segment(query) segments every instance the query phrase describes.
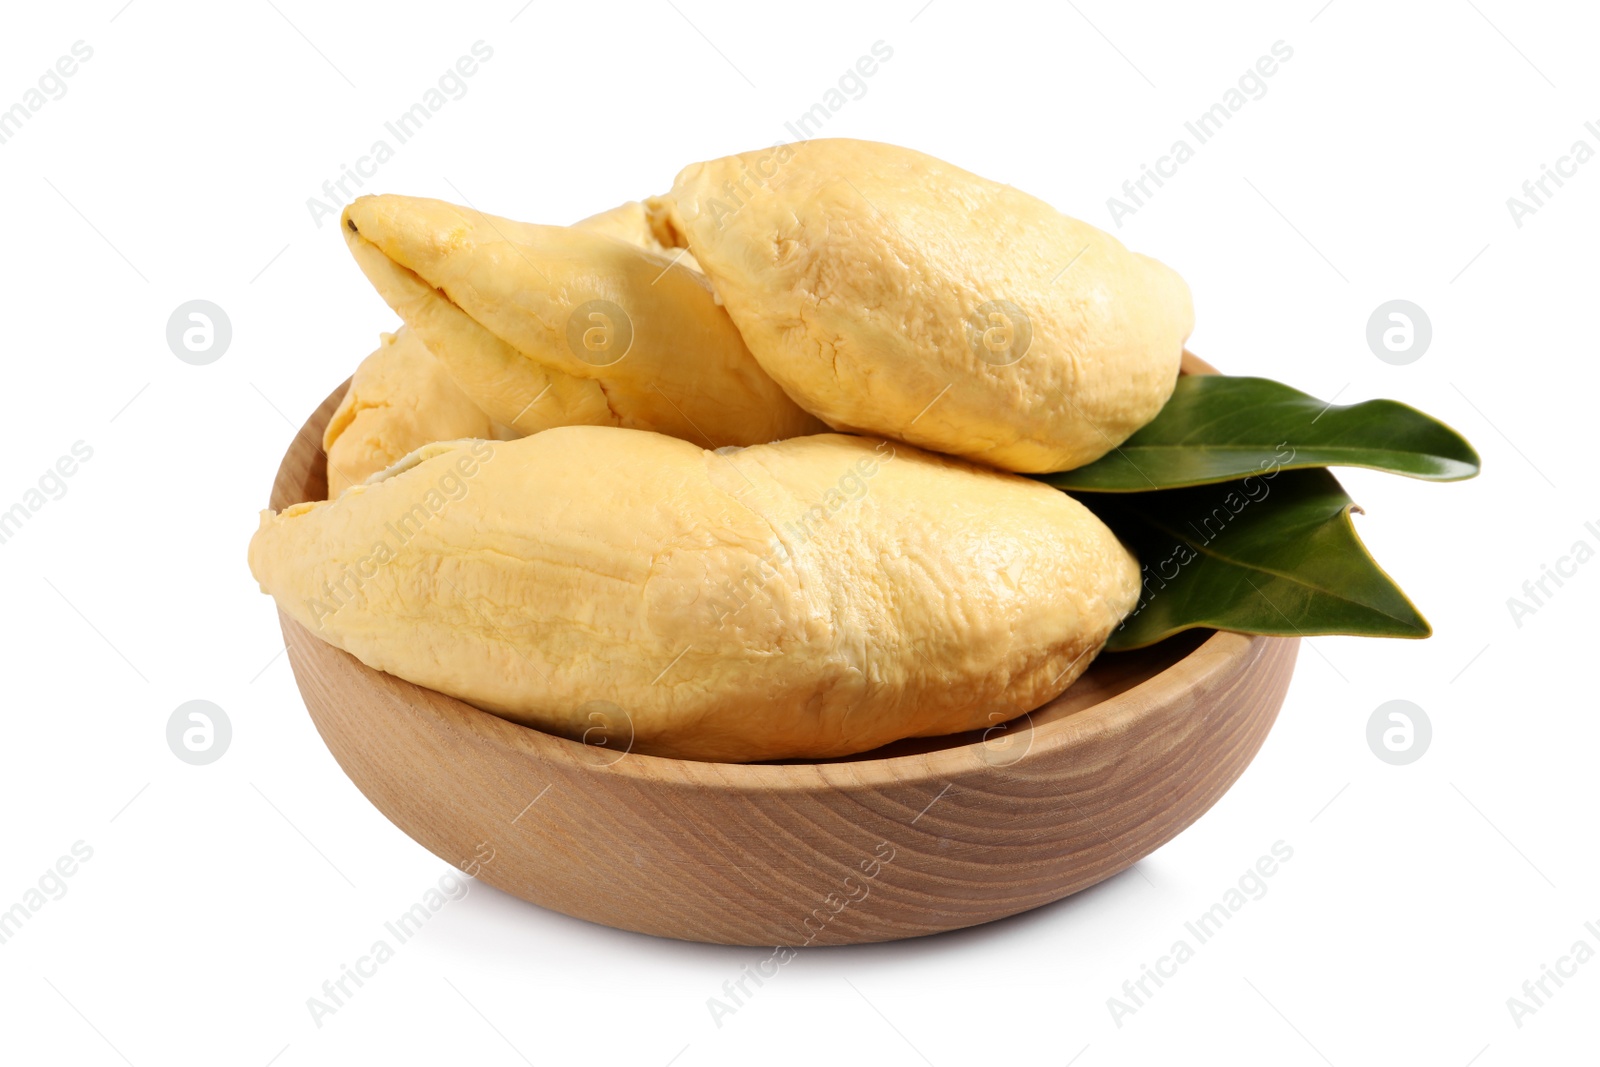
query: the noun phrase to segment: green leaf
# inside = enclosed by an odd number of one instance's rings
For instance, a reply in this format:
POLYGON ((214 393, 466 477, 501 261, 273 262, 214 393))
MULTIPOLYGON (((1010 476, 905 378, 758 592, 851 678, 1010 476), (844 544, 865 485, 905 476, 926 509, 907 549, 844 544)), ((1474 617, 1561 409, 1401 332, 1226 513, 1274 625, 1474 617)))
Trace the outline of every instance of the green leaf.
POLYGON ((1408 406, 1392 400, 1373 400, 1346 406, 1332 406, 1270 379, 1213 375, 1180 376, 1173 394, 1156 418, 1103 458, 1076 470, 1041 476, 1060 489, 1105 492, 1134 492, 1216 483, 1270 470, 1336 466, 1366 467, 1436 481, 1460 480, 1478 474, 1480 459, 1471 445, 1450 427, 1408 406))
POLYGON ((1351 514, 1358 509, 1329 471, 1316 469, 1256 476, 1228 483, 1134 494, 1073 494, 1110 526, 1139 557, 1144 581, 1140 603, 1105 646, 1112 651, 1143 647, 1190 628, 1203 627, 1282 636, 1329 634, 1418 638, 1430 635, 1431 626, 1365 550, 1354 529, 1351 514))

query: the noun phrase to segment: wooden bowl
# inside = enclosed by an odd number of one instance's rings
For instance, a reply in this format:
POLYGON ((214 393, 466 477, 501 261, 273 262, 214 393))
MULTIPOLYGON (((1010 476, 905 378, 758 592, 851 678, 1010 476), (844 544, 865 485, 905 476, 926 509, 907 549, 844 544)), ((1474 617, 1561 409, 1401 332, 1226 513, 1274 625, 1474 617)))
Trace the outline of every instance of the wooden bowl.
MULTIPOLYGON (((387 818, 437 856, 526 901, 608 926, 686 940, 753 946, 835 945, 901 939, 981 924, 1056 901, 1132 866, 1202 816, 1235 781, 1259 749, 1284 700, 1299 641, 1206 631, 1186 634, 1142 651, 1104 655, 1062 697, 1020 719, 984 732, 902 742, 858 756, 823 761, 736 765, 674 760, 582 744, 515 724, 366 666, 279 613, 292 667, 312 720, 342 769, 387 818)), ((284 456, 269 503, 274 510, 327 495, 322 431, 343 393, 342 386, 312 415, 284 456)))

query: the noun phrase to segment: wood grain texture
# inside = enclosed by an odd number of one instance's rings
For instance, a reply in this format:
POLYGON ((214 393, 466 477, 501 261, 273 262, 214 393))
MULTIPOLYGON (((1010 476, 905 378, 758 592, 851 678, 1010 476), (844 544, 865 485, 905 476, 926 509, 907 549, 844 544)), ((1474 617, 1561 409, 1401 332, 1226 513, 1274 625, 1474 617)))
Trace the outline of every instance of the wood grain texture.
MULTIPOLYGON (((1299 641, 1210 632, 1189 633, 1142 651, 1104 656, 1059 699, 1023 718, 982 733, 910 741, 840 760, 742 765, 671 760, 575 742, 523 727, 368 667, 280 614, 293 670, 313 721, 337 761, 362 792, 399 828, 454 866, 494 851, 478 878, 535 904, 609 926, 687 940, 755 946, 846 944, 900 939, 981 924, 1059 899, 1124 870, 1189 826, 1237 779, 1262 744, 1287 691, 1299 641)), ((289 448, 272 491, 273 509, 326 494, 321 432, 344 390, 342 386, 318 409, 289 448)), ((1186 357, 1185 370, 1204 374, 1210 367, 1186 357)))

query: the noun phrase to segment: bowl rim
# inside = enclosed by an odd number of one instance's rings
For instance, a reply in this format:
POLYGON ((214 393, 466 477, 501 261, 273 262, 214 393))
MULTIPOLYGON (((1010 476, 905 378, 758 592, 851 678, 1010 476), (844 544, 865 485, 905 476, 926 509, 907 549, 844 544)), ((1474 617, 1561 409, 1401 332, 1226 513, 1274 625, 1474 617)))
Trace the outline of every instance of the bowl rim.
MULTIPOLYGON (((369 683, 397 688, 407 710, 427 712, 447 711, 456 722, 485 741, 532 758, 557 761, 577 771, 601 772, 658 786, 676 782, 699 789, 709 787, 738 793, 751 789, 807 791, 819 786, 864 788, 966 779, 977 768, 1001 775, 1021 769, 1031 760, 1044 760, 1094 734, 1129 728, 1159 700, 1154 698, 1159 691, 1203 691, 1211 679, 1259 657, 1266 641, 1294 640, 1216 631, 1188 653, 1128 689, 1029 729, 1029 749, 1009 765, 994 764, 981 758, 982 741, 889 756, 860 759, 738 763, 682 759, 629 751, 610 763, 598 763, 589 755, 596 747, 495 715, 449 695, 374 669, 320 638, 292 618, 279 613, 285 627, 297 627, 307 637, 352 660, 369 683)), ((1043 717, 1068 696, 1067 692, 1026 715, 1043 717)))

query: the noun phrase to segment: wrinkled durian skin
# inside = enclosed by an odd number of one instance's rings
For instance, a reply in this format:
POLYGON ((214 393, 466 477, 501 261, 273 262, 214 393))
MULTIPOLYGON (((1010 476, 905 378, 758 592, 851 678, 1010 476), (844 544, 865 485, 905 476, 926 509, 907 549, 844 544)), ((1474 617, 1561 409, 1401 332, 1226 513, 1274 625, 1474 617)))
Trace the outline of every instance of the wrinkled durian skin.
POLYGON ((803 406, 836 429, 878 434, 1016 472, 1068 470, 1099 458, 1155 416, 1170 395, 1194 317, 1188 288, 1177 273, 1034 197, 912 150, 867 141, 820 139, 690 165, 680 173, 670 194, 650 201, 657 233, 692 250, 760 364, 803 406), (1031 342, 1022 357, 1004 366, 975 352, 973 322, 983 305, 1002 300, 1021 309, 1032 329, 1031 342))
POLYGON ((668 256, 589 227, 546 226, 512 221, 435 200, 383 194, 358 198, 343 212, 342 231, 357 263, 384 298, 444 364, 464 392, 493 419, 526 435, 555 426, 585 424, 650 429, 713 447, 759 443, 822 429, 758 366, 703 275, 668 256), (606 300, 622 309, 632 328, 632 345, 615 361, 600 366, 579 358, 568 341, 568 319, 591 300, 606 300))
POLYGON ((509 438, 517 435, 495 423, 464 394, 413 331, 403 327, 394 334, 382 333, 379 347, 361 362, 323 434, 330 499, 389 467, 419 447, 434 442, 470 438, 509 438))
POLYGON ((607 427, 567 427, 508 442, 442 444, 339 498, 264 513, 248 554, 253 575, 288 615, 363 662, 518 722, 577 739, 604 720, 609 744, 651 754, 716 762, 831 757, 869 750, 893 740, 993 726, 1049 701, 1077 678, 1138 596, 1138 564, 1111 532, 1075 500, 1040 483, 872 438, 825 434, 719 453, 655 433, 607 427))

